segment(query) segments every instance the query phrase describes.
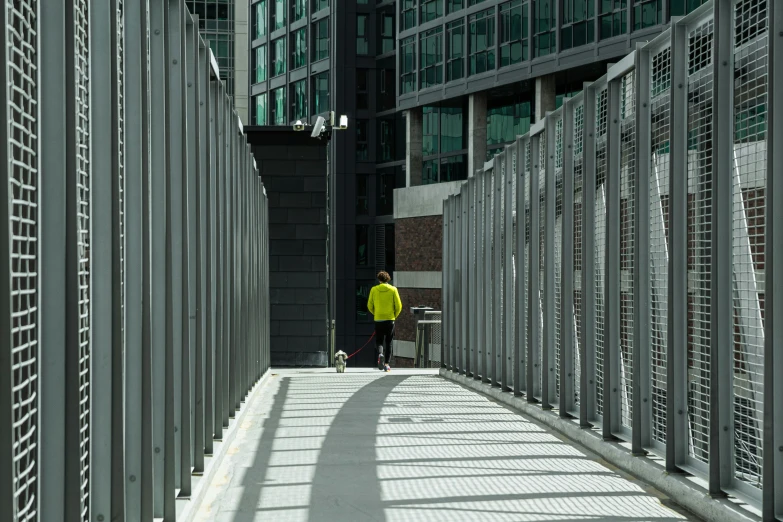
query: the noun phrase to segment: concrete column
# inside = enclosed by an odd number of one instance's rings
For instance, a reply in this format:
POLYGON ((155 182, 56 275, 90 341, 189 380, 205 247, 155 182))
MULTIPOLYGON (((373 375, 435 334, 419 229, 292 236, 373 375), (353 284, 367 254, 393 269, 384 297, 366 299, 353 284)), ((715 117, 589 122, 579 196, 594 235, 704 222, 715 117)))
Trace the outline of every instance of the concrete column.
POLYGON ((405 158, 406 176, 406 187, 422 185, 422 144, 423 128, 422 107, 417 107, 412 109, 405 111, 406 139, 406 154, 405 158))
POLYGON ((554 73, 549 75, 542 76, 535 78, 535 122, 541 121, 545 116, 547 111, 553 111, 556 107, 556 81, 554 73))
POLYGON ((235 50, 234 54, 235 58, 234 63, 234 105, 237 113, 244 125, 250 125, 249 114, 249 102, 248 98, 249 80, 249 37, 248 32, 249 0, 235 0, 235 28, 234 42, 235 50))
POLYGON ((486 159, 487 151, 487 100, 486 91, 469 95, 468 109, 468 159, 469 177, 473 176, 475 171, 482 168, 486 159))

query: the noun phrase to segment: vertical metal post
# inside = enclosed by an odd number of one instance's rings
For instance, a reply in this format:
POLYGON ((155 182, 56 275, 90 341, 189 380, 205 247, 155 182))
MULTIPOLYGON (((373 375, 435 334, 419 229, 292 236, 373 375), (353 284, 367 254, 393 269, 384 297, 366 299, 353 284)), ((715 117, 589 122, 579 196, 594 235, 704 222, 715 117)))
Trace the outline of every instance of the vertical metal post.
POLYGON ((525 154, 527 138, 518 139, 514 145, 517 149, 516 194, 516 248, 515 255, 516 279, 515 304, 516 326, 514 348, 514 396, 521 397, 526 387, 525 379, 527 370, 525 364, 527 346, 525 342, 527 329, 527 319, 525 307, 525 294, 527 290, 525 282, 525 274, 528 268, 525 264, 525 216, 526 212, 525 205, 525 154))
POLYGON ((475 349, 474 380, 480 380, 486 373, 484 355, 486 325, 484 319, 484 312, 486 291, 484 245, 485 238, 484 227, 484 201, 485 197, 484 184, 485 176, 483 170, 474 174, 475 183, 474 188, 476 202, 475 215, 475 231, 476 267, 475 284, 476 313, 474 320, 476 326, 475 349))
POLYGON ((118 194, 114 192, 115 178, 118 174, 112 160, 116 129, 113 124, 114 102, 112 98, 112 25, 111 2, 91 0, 89 6, 89 23, 90 57, 89 70, 90 100, 90 165, 92 173, 102 173, 90 176, 88 189, 91 195, 91 226, 89 271, 91 279, 90 316, 90 446, 89 473, 90 517, 111 517, 112 467, 111 451, 112 439, 112 365, 114 346, 114 284, 112 271, 114 267, 114 247, 113 212, 118 194))
POLYGON ((621 150, 620 106, 621 100, 621 80, 617 79, 609 82, 608 88, 607 163, 606 196, 606 238, 604 292, 605 313, 604 322, 604 335, 605 343, 603 357, 604 378, 602 391, 604 408, 602 422, 602 433, 604 440, 612 440, 620 428, 620 387, 622 383, 620 379, 621 347, 620 337, 621 293, 620 287, 621 273, 620 259, 621 253, 620 231, 621 215, 621 192, 620 188, 621 150))
POLYGON ((764 397, 764 442, 763 453, 766 457, 763 472, 762 513, 764 522, 783 519, 783 398, 783 346, 783 290, 779 290, 783 271, 783 263, 778 246, 783 246, 783 225, 777 205, 783 203, 783 183, 779 176, 783 169, 783 89, 783 7, 774 2, 768 2, 769 24, 767 104, 769 123, 767 129, 766 239, 765 326, 765 351, 764 374, 775 378, 767 378, 764 397))
POLYGON ((556 382, 555 367, 556 361, 555 330, 556 326, 555 299, 555 258, 556 184, 554 154, 556 143, 556 117, 548 115, 545 120, 545 144, 544 157, 539 157, 539 166, 544 172, 545 186, 543 190, 544 194, 544 222, 540 224, 544 231, 544 279, 542 283, 542 302, 543 329, 541 333, 543 351, 541 355, 542 389, 542 408, 546 410, 552 410, 552 403, 556 398, 556 382))
POLYGON ((224 106, 222 102, 222 87, 217 77, 210 82, 212 126, 214 143, 211 152, 213 153, 211 179, 211 208, 210 217, 212 230, 213 290, 215 306, 215 318, 213 354, 213 373, 214 387, 212 395, 213 399, 213 425, 214 440, 222 440, 223 420, 223 404, 222 400, 223 378, 222 352, 224 343, 223 326, 223 229, 223 205, 222 200, 223 192, 222 188, 224 151, 223 143, 224 131, 222 122, 224 106))
POLYGON ((476 275, 477 271, 476 258, 476 238, 475 234, 476 220, 476 179, 474 175, 467 180, 468 218, 467 244, 468 254, 468 275, 467 308, 468 335, 466 355, 466 371, 465 375, 475 377, 476 373, 477 336, 476 313, 477 292, 476 285, 476 275))
POLYGON ((181 366, 181 387, 174 392, 180 394, 181 421, 179 426, 180 440, 179 456, 180 464, 178 471, 180 475, 180 485, 179 498, 189 498, 191 491, 191 470, 192 448, 192 381, 193 347, 195 340, 195 265, 195 241, 192 216, 194 212, 195 186, 194 168, 196 164, 191 155, 195 155, 194 147, 195 133, 194 123, 190 113, 194 95, 193 83, 195 78, 193 74, 194 59, 193 54, 193 24, 190 16, 183 7, 181 15, 181 89, 182 153, 181 218, 182 257, 181 270, 182 275, 181 366))
POLYGON ((451 260, 450 276, 449 283, 450 284, 449 317, 450 355, 449 353, 450 369, 454 372, 458 372, 459 327, 458 329, 459 290, 459 270, 460 270, 458 253, 460 220, 459 209, 459 197, 453 194, 450 198, 450 219, 449 256, 451 260))
POLYGON ((540 221, 540 186, 539 171, 541 163, 546 158, 540 158, 540 135, 530 136, 530 220, 528 304, 528 353, 527 358, 529 362, 528 367, 527 398, 528 402, 536 402, 535 398, 541 394, 541 381, 544 377, 541 373, 542 355, 540 348, 541 328, 541 303, 540 299, 541 291, 540 268, 540 229, 542 225, 540 221))
MULTIPOLYGON (((195 172, 196 180, 195 224, 196 230, 196 300, 197 312, 195 362, 194 460, 193 465, 194 474, 204 473, 205 427, 205 388, 206 378, 205 371, 208 345, 207 340, 208 323, 207 288, 208 269, 207 254, 207 226, 208 218, 206 186, 208 181, 208 162, 209 136, 206 131, 208 70, 205 62, 206 50, 197 30, 195 31, 194 44, 195 59, 194 102, 194 112, 196 133, 196 144, 195 151, 198 166, 195 172)), ((198 27, 198 17, 194 17, 194 25, 198 27)))
POLYGON ((462 218, 461 217, 460 262, 461 266, 460 297, 460 308, 461 314, 460 321, 461 331, 460 354, 460 373, 466 376, 469 366, 469 352, 468 348, 469 342, 469 325, 468 304, 470 300, 469 284, 468 284, 471 268, 469 265, 469 254, 468 250, 469 246, 469 208, 470 204, 467 183, 462 185, 460 193, 461 212, 462 218))
POLYGON ((670 128, 669 223, 668 227, 669 253, 667 355, 668 368, 667 375, 667 421, 666 466, 668 472, 676 471, 678 465, 683 464, 688 454, 688 405, 687 382, 688 360, 687 353, 688 337, 688 131, 687 71, 689 54, 686 27, 683 23, 673 22, 671 32, 671 47, 670 128))
POLYGON ((582 336, 581 345, 584 351, 580 360, 581 367, 580 400, 580 427, 591 427, 590 421, 594 420, 596 410, 594 377, 596 373, 595 362, 595 329, 590 325, 595 325, 595 254, 594 245, 595 211, 594 196, 596 189, 596 155, 595 134, 596 110, 596 89, 589 85, 585 85, 584 94, 583 173, 582 210, 582 326, 582 336))
MULTIPOLYGON (((734 433, 733 406, 733 297, 732 212, 715 212, 713 216, 712 232, 711 301, 711 343, 713 351, 710 355, 710 404, 709 491, 712 496, 723 496, 723 489, 732 483, 734 433)), ((714 39, 713 119, 712 128, 722 130, 713 134, 712 162, 713 174, 713 209, 729 209, 733 208, 733 90, 734 73, 733 56, 733 2, 725 0, 714 2, 714 39)))
POLYGON ((449 200, 447 197, 443 202, 442 234, 443 236, 442 259, 442 319, 443 323, 442 334, 442 347, 441 364, 442 368, 449 369, 449 356, 448 317, 450 298, 449 282, 451 277, 450 272, 450 262, 448 254, 450 246, 449 243, 449 235, 450 231, 449 222, 449 200))
MULTIPOLYGON (((69 274, 63 261, 69 254, 66 223, 66 195, 72 194, 65 182, 71 178, 63 171, 71 168, 67 134, 74 131, 70 115, 66 116, 67 97, 74 94, 66 69, 66 53, 73 55, 70 45, 66 45, 66 2, 57 2, 39 10, 39 75, 36 79, 40 95, 40 105, 47 107, 46 124, 40 126, 40 141, 37 145, 36 156, 41 158, 39 180, 45 178, 46 182, 39 185, 40 252, 38 301, 40 322, 39 373, 47 385, 40 388, 40 424, 47 427, 39 432, 38 497, 47 501, 38 503, 40 520, 62 520, 65 512, 66 429, 65 400, 67 356, 66 317, 70 317, 66 309, 66 291, 69 274)), ((4 249, 9 243, 10 226, 3 220, 0 241, 4 248, 0 256, 0 271, 4 276, 0 281, 0 328, 3 346, 10 346, 11 319, 10 300, 10 256, 4 249)), ((0 482, 0 505, 9 506, 13 504, 12 443, 11 431, 6 424, 0 437, 0 468, 3 472, 0 482)), ((0 370, 3 380, 0 404, 2 418, 11 420, 13 406, 11 374, 11 350, 4 348, 0 357, 0 370)), ((6 178, 0 189, 0 216, 6 219, 10 210, 10 184, 6 178)), ((7 65, 0 66, 0 84, 7 94, 10 90, 7 65)), ((0 104, 0 121, 9 122, 7 103, 0 104)), ((8 144, 7 125, 0 126, 0 142, 8 144)), ((9 163, 6 146, 0 153, 5 169, 9 163)), ((0 15, 0 26, 7 27, 7 8, 0 15)), ((9 45, 7 29, 1 36, 4 50, 9 45)), ((43 114, 39 106, 38 118, 43 114)))
POLYGON ((573 382, 574 345, 576 332, 574 330, 574 173, 574 106, 572 101, 566 100, 563 106, 563 170, 562 228, 560 310, 561 325, 560 370, 560 392, 559 403, 560 417, 569 418, 574 406, 575 392, 573 382))
POLYGON ((501 328, 502 322, 502 283, 502 213, 504 165, 504 155, 500 154, 494 159, 493 176, 493 222, 492 243, 493 271, 492 290, 493 294, 492 307, 492 321, 491 326, 493 333, 493 343, 491 347, 491 386, 499 386, 501 382, 500 370, 501 356, 503 352, 503 337, 501 328))
POLYGON ((635 67, 636 113, 634 193, 635 197, 634 250, 634 294, 633 377, 632 436, 632 454, 639 456, 647 455, 643 448, 651 444, 651 392, 650 341, 651 333, 650 317, 651 307, 650 266, 650 189, 651 143, 651 107, 650 84, 651 59, 649 50, 641 48, 636 52, 635 67))
POLYGON ((484 343, 485 348, 484 361, 483 383, 491 383, 492 373, 493 334, 492 319, 493 294, 494 290, 492 272, 493 268, 492 247, 492 238, 493 220, 492 216, 493 206, 493 178, 494 168, 485 166, 483 175, 484 179, 484 211, 485 215, 484 222, 484 250, 485 286, 484 309, 485 334, 484 343))
POLYGON ((221 222, 221 266, 220 283, 222 292, 221 303, 222 316, 221 325, 221 397, 222 426, 226 429, 229 425, 229 392, 230 388, 229 369, 229 360, 231 347, 230 296, 231 275, 230 264, 230 211, 228 207, 230 203, 229 194, 231 129, 230 122, 230 108, 225 92, 225 84, 221 81, 220 87, 219 102, 221 106, 221 163, 220 192, 221 208, 220 216, 221 222))
POLYGON ((512 145, 506 147, 504 155, 504 173, 503 177, 504 191, 504 205, 503 228, 504 233, 503 250, 504 261, 503 316, 503 333, 504 339, 501 366, 501 386, 504 391, 511 391, 513 387, 513 377, 509 373, 509 363, 516 360, 512 357, 514 344, 514 333, 515 329, 513 312, 514 286, 513 257, 513 212, 514 206, 513 193, 516 171, 518 167, 517 148, 512 145))

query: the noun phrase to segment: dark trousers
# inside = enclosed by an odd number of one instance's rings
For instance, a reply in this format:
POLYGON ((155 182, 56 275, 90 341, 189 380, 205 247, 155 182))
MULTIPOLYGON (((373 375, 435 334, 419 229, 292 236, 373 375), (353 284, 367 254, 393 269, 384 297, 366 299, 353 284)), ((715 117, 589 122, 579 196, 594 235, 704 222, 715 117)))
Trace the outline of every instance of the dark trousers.
POLYGON ((380 352, 377 347, 384 346, 384 357, 387 364, 391 364, 392 350, 392 343, 394 332, 394 321, 377 321, 375 324, 376 353, 380 352))

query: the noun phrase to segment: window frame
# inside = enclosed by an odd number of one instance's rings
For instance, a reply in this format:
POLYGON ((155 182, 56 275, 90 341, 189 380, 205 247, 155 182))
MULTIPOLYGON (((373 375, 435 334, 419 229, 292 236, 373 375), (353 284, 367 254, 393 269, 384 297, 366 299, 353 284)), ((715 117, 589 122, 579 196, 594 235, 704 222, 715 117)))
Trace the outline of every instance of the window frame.
POLYGON ((363 13, 356 13, 356 56, 370 56, 370 41, 368 33, 368 26, 370 22, 370 18, 369 14, 363 13), (360 41, 363 42, 363 49, 360 49, 360 41), (361 21, 364 20, 363 27, 361 21))
POLYGON ((288 124, 287 115, 288 111, 286 93, 286 86, 281 87, 270 91, 273 102, 270 108, 270 118, 272 125, 279 126, 284 126, 288 124), (282 100, 278 102, 277 93, 282 93, 282 100))
POLYGON ((416 50, 416 36, 410 36, 400 41, 400 70, 400 94, 406 94, 416 91, 416 77, 417 71, 416 67, 417 63, 416 50), (411 56, 410 70, 405 62, 407 56, 411 56))
POLYGON ((500 4, 498 14, 499 21, 498 26, 498 48, 499 62, 498 67, 501 68, 521 63, 529 59, 528 14, 528 4, 527 0, 511 0, 511 1, 500 4), (514 39, 513 34, 513 25, 514 9, 519 9, 520 25, 520 32, 518 38, 514 39), (515 44, 518 44, 520 48, 520 58, 516 61, 512 61, 513 49, 515 44), (504 63, 504 49, 509 49, 508 54, 509 58, 508 63, 504 63))
POLYGON ((313 41, 311 59, 312 62, 316 62, 330 58, 330 19, 329 17, 313 22, 312 27, 312 37, 313 41), (326 38, 323 37, 320 30, 322 26, 326 28, 326 38), (321 46, 325 41, 325 47, 323 50, 321 46))
POLYGON ((444 7, 444 0, 421 0, 419 3, 419 23, 423 24, 437 19, 443 17, 444 7))
POLYGON ((262 83, 268 80, 268 60, 267 45, 263 44, 253 49, 253 67, 254 65, 253 74, 254 84, 262 83), (259 59, 259 54, 262 54, 262 58, 259 59), (259 60, 261 65, 259 67, 259 60))
POLYGON ((445 62, 446 74, 445 82, 449 82, 465 78, 465 47, 467 43, 465 26, 466 26, 464 18, 446 24, 446 38, 447 54, 445 62), (453 37, 459 28, 459 35, 461 39, 461 45, 457 46, 453 45, 453 37), (459 70, 460 72, 458 76, 453 74, 456 69, 455 64, 459 62, 459 70), (453 53, 454 49, 459 49, 459 55, 454 57, 453 53))
POLYGON ((291 121, 302 120, 306 120, 308 117, 308 105, 307 79, 301 79, 290 84, 291 93, 289 97, 289 104, 291 108, 291 121), (297 112, 297 104, 301 100, 303 103, 302 112, 297 112), (300 91, 299 87, 303 87, 304 88, 300 91))
POLYGON ((557 53, 557 31, 556 4, 557 0, 534 0, 533 7, 533 58, 546 56, 557 53), (549 13, 546 18, 539 13, 543 4, 550 8, 549 13), (546 52, 542 52, 541 41, 545 36, 549 42, 546 52), (547 29, 541 29, 541 21, 546 19, 547 25, 547 29))
POLYGON ((444 47, 443 30, 443 26, 439 26, 421 33, 419 37, 419 89, 424 89, 437 86, 443 84, 444 47), (430 63, 430 58, 432 54, 427 52, 427 49, 432 42, 435 48, 434 60, 430 63), (433 70, 434 79, 432 82, 428 81, 429 72, 433 70))
POLYGON ((286 27, 286 16, 287 12, 285 0, 274 0, 274 10, 270 13, 271 23, 270 22, 271 29, 271 33, 282 29, 286 27), (282 20, 278 19, 281 12, 282 14, 282 20), (279 12, 278 9, 281 5, 281 9, 279 12))
POLYGON ((290 70, 293 71, 307 66, 308 62, 307 47, 307 34, 306 27, 303 27, 292 32, 291 33, 291 65, 290 70), (299 44, 303 45, 305 49, 299 49, 299 44))
POLYGON ((604 11, 603 1, 599 3, 598 16, 599 23, 598 26, 598 40, 601 41, 628 34, 627 20, 628 0, 611 0, 613 5, 612 9, 604 11), (612 29, 611 34, 604 35, 604 19, 612 17, 612 29), (615 21, 620 19, 620 31, 615 33, 615 21))
POLYGON ((497 52, 496 26, 495 9, 491 8, 470 15, 468 19, 468 77, 485 73, 496 70, 497 66, 496 56, 497 52), (478 31, 474 32, 473 27, 477 28, 481 25, 484 25, 485 46, 477 50, 479 35, 478 31), (478 65, 482 56, 485 67, 483 70, 478 70, 478 65))
POLYGON ((596 13, 595 4, 597 0, 563 0, 563 18, 560 29, 560 50, 564 51, 590 44, 595 42, 595 33, 596 13), (585 25, 585 42, 574 42, 574 28, 578 27, 581 23, 585 25), (582 16, 576 12, 576 5, 578 1, 584 4, 584 15, 582 16))
POLYGON ((270 63, 272 66, 272 74, 269 78, 274 78, 286 74, 287 58, 287 37, 283 35, 283 37, 273 40, 270 45, 272 52, 270 58, 270 63), (281 42, 283 47, 282 52, 279 52, 278 46, 281 42))
POLYGON ((313 101, 311 105, 312 116, 323 114, 330 110, 329 102, 330 104, 329 79, 329 71, 324 71, 311 77, 313 101), (319 112, 318 109, 322 103, 319 103, 319 92, 325 92, 326 100, 326 109, 319 112), (326 82, 326 89, 322 91, 318 89, 318 82, 325 78, 326 82))

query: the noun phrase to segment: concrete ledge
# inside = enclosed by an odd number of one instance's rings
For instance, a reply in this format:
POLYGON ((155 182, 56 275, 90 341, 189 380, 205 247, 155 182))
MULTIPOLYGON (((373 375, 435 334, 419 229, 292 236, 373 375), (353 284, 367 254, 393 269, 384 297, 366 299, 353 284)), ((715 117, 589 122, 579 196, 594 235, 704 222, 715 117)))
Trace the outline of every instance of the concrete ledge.
POLYGON ((475 380, 471 377, 466 377, 441 368, 440 377, 453 381, 511 407, 556 431, 624 471, 651 485, 669 497, 671 500, 705 520, 712 522, 760 522, 761 518, 750 511, 752 507, 744 508, 737 499, 715 499, 710 496, 705 488, 697 484, 686 475, 668 474, 665 469, 650 458, 633 456, 628 450, 618 443, 603 441, 599 434, 591 430, 581 429, 574 421, 561 418, 556 414, 542 410, 537 406, 526 402, 524 398, 515 397, 509 392, 505 392, 475 380))
POLYGON ((448 182, 394 189, 394 220, 399 219, 432 216, 439 216, 443 214, 443 200, 450 196, 458 193, 464 181, 448 182))
POLYGON ((224 428, 222 441, 214 441, 213 448, 213 455, 205 458, 205 470, 202 476, 192 476, 192 494, 190 499, 176 499, 176 520, 186 522, 191 522, 194 518, 205 497, 207 489, 212 482, 228 450, 235 438, 237 429, 242 423, 251 401, 255 400, 260 391, 267 383, 271 375, 271 370, 269 368, 248 394, 241 408, 237 413, 234 419, 230 419, 228 428, 224 428))
POLYGON ((396 287, 406 289, 442 289, 442 272, 438 271, 395 271, 393 284, 394 283, 396 287))

